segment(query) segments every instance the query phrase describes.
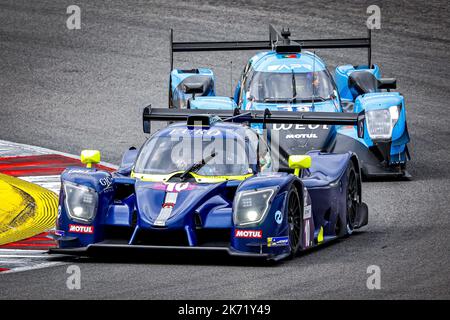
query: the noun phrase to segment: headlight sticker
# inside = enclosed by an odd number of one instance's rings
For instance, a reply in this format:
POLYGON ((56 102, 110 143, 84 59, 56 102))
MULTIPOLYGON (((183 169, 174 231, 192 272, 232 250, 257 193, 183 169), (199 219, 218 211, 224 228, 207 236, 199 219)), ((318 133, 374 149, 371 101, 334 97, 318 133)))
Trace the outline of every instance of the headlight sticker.
POLYGON ((388 108, 370 110, 366 112, 366 122, 367 130, 371 139, 390 139, 392 136, 393 129, 397 122, 400 116, 401 108, 401 104, 399 105, 395 105, 388 108))
POLYGON ((91 222, 94 218, 96 214, 98 201, 98 195, 95 189, 82 185, 77 184, 67 181, 63 183, 64 188, 65 204, 66 209, 70 219, 80 222, 87 223, 91 222))
POLYGON ((273 197, 276 193, 276 188, 272 187, 271 188, 267 188, 251 190, 247 190, 239 192, 236 197, 234 203, 234 220, 237 225, 257 224, 264 220, 270 207, 273 197))

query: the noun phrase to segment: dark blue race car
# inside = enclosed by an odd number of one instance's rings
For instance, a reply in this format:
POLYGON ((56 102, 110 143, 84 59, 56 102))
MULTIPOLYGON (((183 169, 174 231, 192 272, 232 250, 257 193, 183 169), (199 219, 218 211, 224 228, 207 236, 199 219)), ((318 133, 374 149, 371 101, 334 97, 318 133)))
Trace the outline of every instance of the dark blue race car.
POLYGON ((357 156, 350 152, 335 154, 313 151, 305 155, 290 155, 289 170, 275 171, 277 165, 272 157, 273 147, 267 136, 252 129, 251 124, 259 123, 264 126, 277 123, 290 124, 350 125, 359 127, 358 133, 363 134, 364 113, 295 113, 283 111, 197 110, 159 109, 148 107, 144 109, 144 131, 149 133, 151 121, 168 121, 175 122, 153 134, 139 150, 131 149, 126 152, 119 169, 112 173, 95 168, 91 165, 100 161, 99 151, 84 150, 80 158, 88 167, 70 167, 63 172, 57 226, 53 236, 59 245, 51 253, 88 255, 109 251, 137 251, 154 256, 163 253, 215 253, 241 257, 277 260, 295 255, 297 251, 311 248, 337 238, 350 235, 354 230, 368 224, 368 210, 361 197, 361 172, 357 156))
POLYGON ((244 110, 286 110, 294 112, 366 112, 366 133, 363 138, 359 138, 353 126, 309 126, 286 124, 274 125, 267 129, 275 131, 279 140, 281 162, 287 167, 289 155, 303 153, 312 150, 319 150, 338 153, 349 151, 356 153, 360 160, 364 177, 410 178, 405 166, 410 158, 408 144, 410 140, 406 120, 406 108, 404 98, 400 93, 391 91, 396 88, 396 80, 391 78, 382 78, 379 66, 371 63, 371 42, 370 29, 368 38, 343 39, 291 40, 289 31, 285 30, 279 32, 270 26, 269 41, 199 42, 171 42, 172 52, 189 52, 235 50, 263 50, 250 58, 244 68, 233 97, 217 97, 215 91, 215 77, 210 69, 202 68, 186 70, 176 69, 171 70, 169 96, 169 107, 176 108, 206 109, 211 108, 233 109, 238 107, 244 110), (349 64, 337 66, 333 77, 323 60, 313 52, 306 49, 329 49, 332 48, 367 48, 369 52, 368 57, 368 64, 354 66, 349 64))

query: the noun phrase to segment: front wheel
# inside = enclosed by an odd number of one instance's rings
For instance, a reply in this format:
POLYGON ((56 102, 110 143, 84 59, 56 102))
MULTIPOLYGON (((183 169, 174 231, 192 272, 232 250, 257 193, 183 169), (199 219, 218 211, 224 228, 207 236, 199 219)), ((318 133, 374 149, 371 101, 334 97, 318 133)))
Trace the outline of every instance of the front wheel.
POLYGON ((346 235, 351 235, 353 232, 358 212, 358 207, 361 202, 360 179, 359 174, 356 170, 354 164, 350 160, 347 170, 347 181, 346 202, 347 206, 346 215, 346 235))
POLYGON ((300 246, 301 237, 301 233, 302 227, 301 228, 302 216, 302 207, 299 195, 297 189, 292 185, 288 194, 287 203, 287 207, 289 235, 290 253, 290 257, 294 257, 298 250, 300 246))

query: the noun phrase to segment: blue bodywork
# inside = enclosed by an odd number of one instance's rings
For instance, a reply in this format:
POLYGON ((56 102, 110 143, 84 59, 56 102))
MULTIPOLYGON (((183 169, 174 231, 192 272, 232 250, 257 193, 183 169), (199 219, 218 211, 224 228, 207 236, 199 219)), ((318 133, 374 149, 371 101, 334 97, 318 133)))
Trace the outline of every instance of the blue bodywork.
MULTIPOLYGON (((298 176, 288 172, 261 171, 259 166, 250 167, 252 172, 244 177, 221 177, 215 180, 204 182, 196 176, 180 181, 180 176, 148 177, 133 172, 138 158, 144 155, 146 148, 142 147, 140 151, 132 149, 125 153, 119 170, 112 173, 93 168, 69 167, 62 173, 57 230, 54 237, 59 245, 50 252, 86 255, 105 249, 133 249, 147 251, 196 251, 218 252, 233 256, 278 260, 291 255, 289 231, 287 195, 294 187, 299 196, 301 228, 299 239, 299 250, 305 250, 352 232, 347 228, 348 188, 348 167, 353 166, 358 178, 360 173, 358 158, 352 153, 334 154, 311 151, 312 165, 298 176), (243 192, 269 189, 275 190, 262 221, 248 225, 238 225, 234 218, 237 195, 243 192), (69 201, 65 185, 91 188, 98 197, 95 213, 90 221, 81 221, 68 214, 76 205, 69 201), (162 213, 169 206, 170 212, 162 223, 158 222, 162 213)), ((240 136, 243 128, 258 137, 254 131, 240 124, 219 122, 209 127, 201 128, 191 128, 185 124, 173 124, 152 135, 144 146, 159 137, 170 137, 175 130, 187 138, 193 135, 208 136, 214 132, 230 139, 241 138, 249 143, 246 150, 248 158, 257 159, 259 149, 240 136)), ((361 182, 357 179, 360 210, 354 228, 367 224, 367 207, 361 202, 361 182)))
POLYGON ((215 81, 213 72, 209 69, 205 68, 197 68, 199 69, 184 70, 178 69, 172 70, 170 75, 169 86, 169 103, 171 107, 180 108, 187 108, 187 102, 192 95, 185 92, 184 84, 194 83, 203 84, 202 96, 215 96, 215 81))
MULTIPOLYGON (((290 154, 298 154, 312 150, 320 150, 339 153, 349 151, 356 153, 360 159, 363 175, 367 177, 410 177, 405 168, 409 158, 408 144, 410 140, 406 122, 406 108, 403 96, 397 92, 375 88, 369 92, 362 93, 355 91, 351 84, 350 78, 354 72, 360 72, 370 73, 377 80, 382 80, 380 68, 375 64, 371 68, 364 66, 343 65, 336 68, 334 78, 328 71, 326 65, 321 58, 313 53, 306 51, 295 53, 278 53, 273 50, 256 54, 248 62, 243 71, 234 93, 233 100, 242 110, 281 110, 323 112, 355 112, 366 111, 367 123, 372 113, 368 111, 383 110, 387 111, 392 107, 398 108, 398 118, 392 127, 392 133, 382 137, 373 136, 366 128, 364 138, 358 138, 356 128, 344 126, 333 128, 328 128, 328 133, 322 132, 325 137, 315 140, 310 138, 317 136, 314 130, 295 129, 283 130, 287 137, 297 137, 297 148, 293 143, 286 152, 290 154), (325 101, 309 102, 286 101, 280 102, 268 102, 254 101, 248 95, 249 87, 256 72, 277 73, 292 73, 296 74, 321 72, 328 77, 333 89, 333 94, 327 97, 325 101)), ((229 102, 221 104, 219 100, 214 103, 214 108, 231 108, 229 102)), ((195 108, 208 108, 197 102, 195 108)), ((262 126, 254 125, 255 130, 262 126)))
POLYGON ((189 100, 189 109, 204 109, 206 110, 211 109, 217 109, 234 110, 237 106, 235 102, 232 98, 225 97, 209 96, 205 97, 198 97, 189 100))

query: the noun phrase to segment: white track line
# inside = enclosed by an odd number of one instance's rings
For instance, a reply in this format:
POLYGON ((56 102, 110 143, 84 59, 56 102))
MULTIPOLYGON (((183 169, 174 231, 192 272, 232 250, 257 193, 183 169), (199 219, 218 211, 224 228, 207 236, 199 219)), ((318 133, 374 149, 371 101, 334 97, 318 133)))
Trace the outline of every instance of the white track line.
POLYGON ((36 184, 53 192, 57 194, 58 195, 60 191, 61 184, 60 179, 60 175, 51 175, 47 176, 27 176, 17 177, 23 180, 27 181, 31 183, 36 184))
MULTIPOLYGON (((47 259, 48 257, 48 256, 30 255, 0 255, 0 258, 35 258, 40 259, 44 258, 47 259)), ((0 259, 0 263, 5 261, 1 261, 0 259)))
MULTIPOLYGON (((10 270, 0 272, 0 276, 4 274, 28 271, 63 265, 67 264, 67 262, 54 261, 42 262, 42 259, 48 259, 49 257, 46 250, 32 250, 10 249, 0 249, 0 266, 12 266, 10 270)), ((78 160, 79 156, 44 148, 18 143, 2 140, 0 140, 0 158, 3 157, 29 156, 38 155, 55 154, 78 160)), ((58 194, 60 189, 60 175, 52 176, 37 176, 19 177, 19 178, 42 186, 58 194)), ((107 162, 100 162, 101 165, 115 169, 119 167, 107 162)))
POLYGON ((59 266, 67 264, 67 262, 44 262, 46 263, 42 263, 30 266, 19 267, 9 270, 1 272, 0 273, 0 278, 2 274, 7 274, 21 272, 40 269, 51 267, 59 266))
MULTIPOLYGON (((18 143, 2 140, 0 140, 0 157, 7 157, 25 155, 36 155, 55 154, 62 155, 71 158, 75 159, 79 159, 79 156, 71 154, 49 149, 30 145, 18 143)), ((106 162, 100 162, 100 164, 115 169, 119 166, 106 162)))
POLYGON ((40 269, 63 265, 67 264, 67 262, 59 261, 44 261, 50 257, 45 250, 31 250, 9 249, 0 249, 0 266, 9 269, 10 267, 10 270, 0 272, 0 278, 2 274, 21 272, 40 269))
POLYGON ((33 250, 15 249, 0 249, 0 254, 17 253, 22 253, 25 251, 30 254, 40 254, 45 253, 48 251, 46 250, 33 250))

